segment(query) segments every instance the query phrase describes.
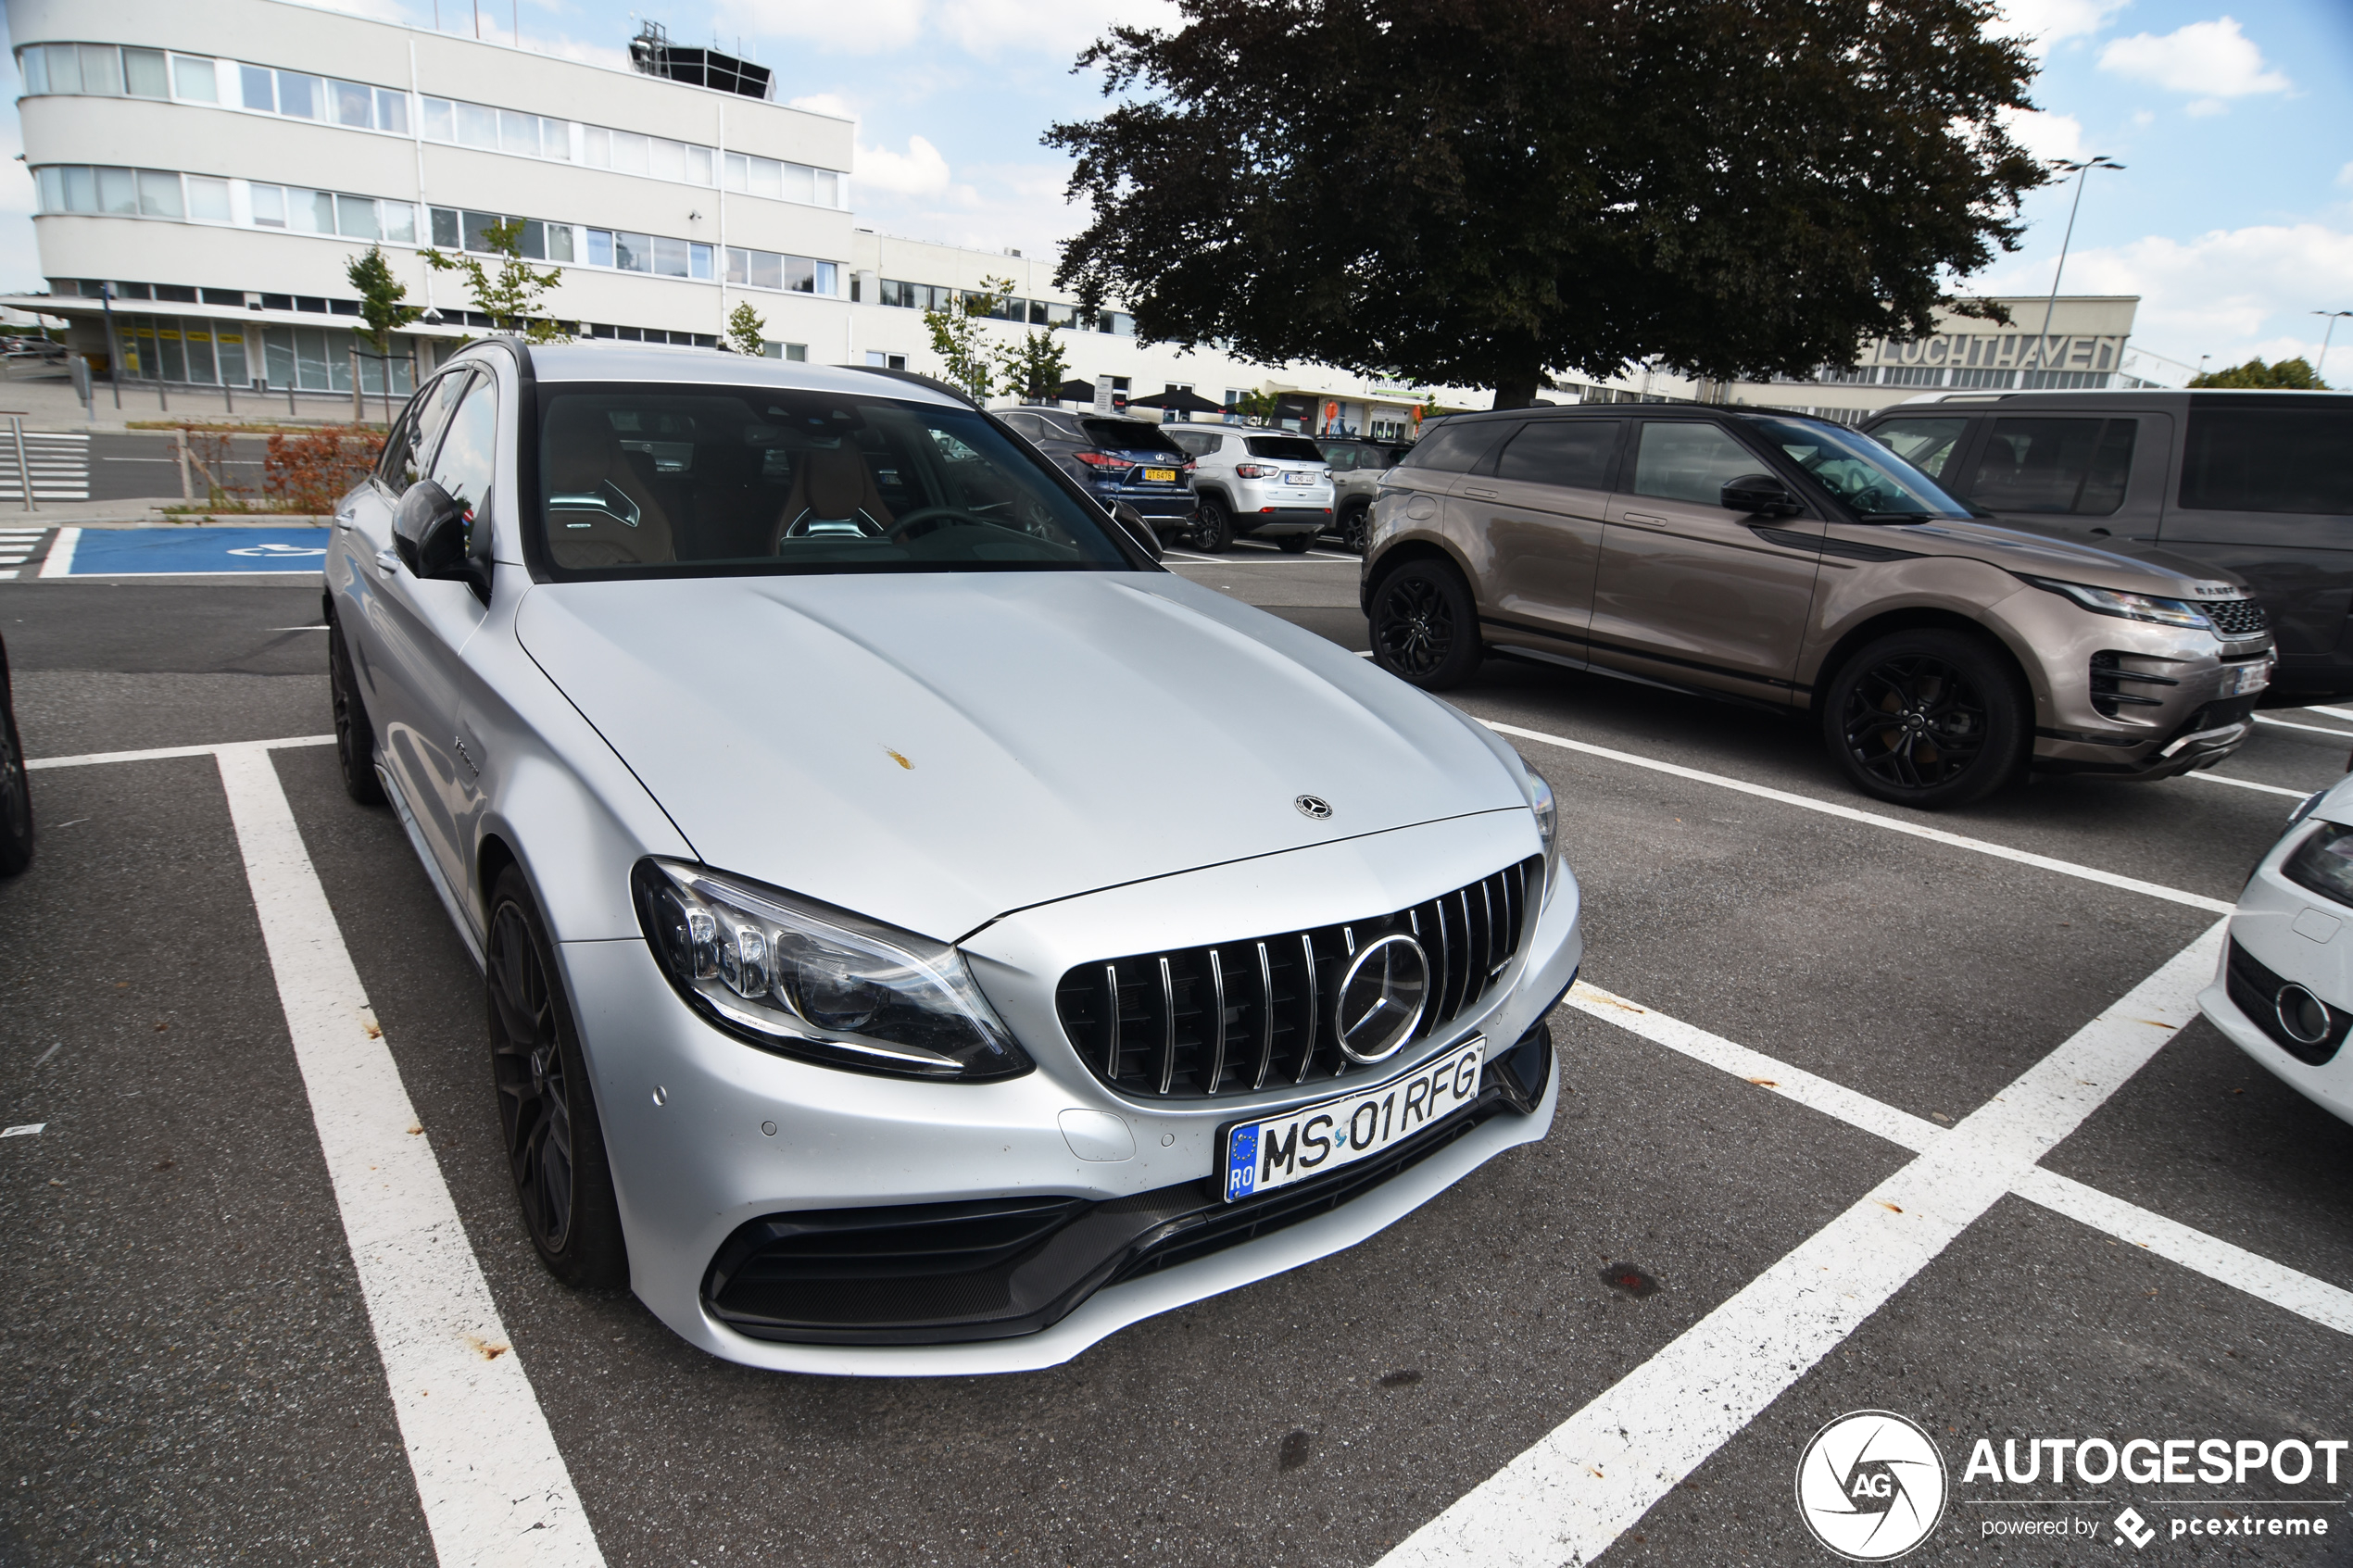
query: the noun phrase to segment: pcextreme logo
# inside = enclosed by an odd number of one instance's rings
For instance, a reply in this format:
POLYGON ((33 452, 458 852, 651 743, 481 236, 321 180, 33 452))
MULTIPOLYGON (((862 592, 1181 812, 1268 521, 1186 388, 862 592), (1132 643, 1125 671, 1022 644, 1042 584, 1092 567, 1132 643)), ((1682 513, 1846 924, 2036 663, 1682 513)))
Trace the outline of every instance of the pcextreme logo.
POLYGON ((1801 1455, 1796 1473, 1796 1498, 1802 1519, 1823 1547, 1851 1561, 1878 1563, 1902 1556, 1928 1538, 1944 1512, 1950 1482, 1942 1453, 1924 1429, 1903 1415, 1869 1409, 1838 1416, 1817 1432, 1801 1455))

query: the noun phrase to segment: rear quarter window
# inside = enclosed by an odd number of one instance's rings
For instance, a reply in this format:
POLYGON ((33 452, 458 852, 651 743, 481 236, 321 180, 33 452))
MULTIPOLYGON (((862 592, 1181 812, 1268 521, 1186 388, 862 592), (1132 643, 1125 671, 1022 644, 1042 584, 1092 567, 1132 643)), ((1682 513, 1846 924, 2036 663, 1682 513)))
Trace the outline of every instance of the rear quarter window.
POLYGON ((1422 438, 1412 446, 1399 466, 1444 471, 1466 472, 1473 469, 1500 437, 1516 426, 1505 420, 1490 420, 1465 424, 1451 423, 1422 438))
POLYGON ((2180 503, 2184 509, 2353 515, 2353 409, 2203 409, 2193 407, 2187 420, 2180 503))

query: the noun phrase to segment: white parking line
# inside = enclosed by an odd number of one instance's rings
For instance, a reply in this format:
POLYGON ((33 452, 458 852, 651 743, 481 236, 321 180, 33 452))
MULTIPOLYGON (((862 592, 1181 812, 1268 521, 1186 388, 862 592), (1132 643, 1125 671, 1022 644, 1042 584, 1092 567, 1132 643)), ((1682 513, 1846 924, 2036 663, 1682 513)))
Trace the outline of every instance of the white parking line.
POLYGON ((59 529, 48 550, 40 575, 43 579, 69 577, 82 530, 77 527, 65 527, 59 529))
POLYGON ((372 1013, 264 743, 218 747, 218 765, 280 997, 434 1549, 441 1564, 602 1565, 603 1558, 530 1383, 509 1338, 447 1188, 372 1013))
POLYGON ((2302 711, 2349 721, 2353 721, 2353 709, 2330 707, 2306 707, 2302 711))
POLYGON ((1498 1473, 1433 1518, 1381 1560, 1381 1568, 1547 1568, 1592 1561, 1933 1261, 2195 1015, 2196 992, 2215 969, 2225 922, 2218 922, 2143 983, 1877 1187, 1498 1473))
POLYGON ((2032 866, 2221 914, 2231 913, 2235 906, 2224 901, 2065 860, 1888 817, 1847 806, 1501 722, 1478 721, 1495 732, 1691 780, 2032 866))
MULTIPOLYGON (((25 766, 30 771, 215 755, 223 748, 217 744, 54 757, 26 759, 25 766)), ((290 748, 333 745, 336 737, 331 734, 274 739, 248 744, 267 749, 290 748)))
POLYGON ((2252 715, 2255 722, 2265 725, 2325 735, 2343 740, 2353 741, 2353 731, 2296 723, 2261 714, 2252 715))
POLYGON ((2311 792, 2276 786, 2201 771, 2197 771, 2183 776, 2210 783, 2271 794, 2299 800, 2309 796, 2311 792))

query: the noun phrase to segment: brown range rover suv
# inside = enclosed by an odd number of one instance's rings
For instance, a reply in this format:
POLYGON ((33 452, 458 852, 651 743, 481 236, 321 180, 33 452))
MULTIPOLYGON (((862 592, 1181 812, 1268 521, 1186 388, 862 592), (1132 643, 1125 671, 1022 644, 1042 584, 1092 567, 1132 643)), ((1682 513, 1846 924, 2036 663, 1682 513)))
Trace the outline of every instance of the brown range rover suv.
POLYGON ((1883 799, 1929 809, 1967 803, 2032 770, 2161 778, 2214 763, 2243 745, 2274 659, 2263 612, 2238 580, 2131 541, 2098 548, 1990 523, 1870 437, 1799 415, 1692 406, 1604 407, 1488 412, 1447 420, 1385 476, 1372 515, 1360 590, 1378 661, 1427 690, 1460 684, 1489 652, 1818 714, 1827 746, 1858 786, 1883 799))

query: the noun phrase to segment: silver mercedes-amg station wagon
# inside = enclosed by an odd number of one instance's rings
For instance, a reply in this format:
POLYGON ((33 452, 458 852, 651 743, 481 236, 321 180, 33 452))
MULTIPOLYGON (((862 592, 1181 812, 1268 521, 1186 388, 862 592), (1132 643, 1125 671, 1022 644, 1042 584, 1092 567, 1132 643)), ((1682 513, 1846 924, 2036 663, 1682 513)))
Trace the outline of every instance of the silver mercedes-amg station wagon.
POLYGON ((885 1375, 1051 1366, 1133 1322, 1357 1243, 1551 1123, 1558 1087, 1546 1017, 1579 963, 1579 889, 1558 853, 1552 795, 1508 746, 1451 709, 1323 639, 1174 575, 1033 447, 949 389, 900 372, 786 365, 701 351, 489 340, 459 353, 410 402, 375 472, 342 501, 325 575, 337 745, 351 795, 393 809, 486 979, 487 1065, 526 1233, 556 1275, 585 1286, 626 1283, 665 1323, 714 1354, 765 1368, 885 1375))

